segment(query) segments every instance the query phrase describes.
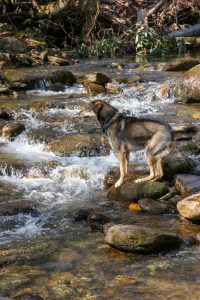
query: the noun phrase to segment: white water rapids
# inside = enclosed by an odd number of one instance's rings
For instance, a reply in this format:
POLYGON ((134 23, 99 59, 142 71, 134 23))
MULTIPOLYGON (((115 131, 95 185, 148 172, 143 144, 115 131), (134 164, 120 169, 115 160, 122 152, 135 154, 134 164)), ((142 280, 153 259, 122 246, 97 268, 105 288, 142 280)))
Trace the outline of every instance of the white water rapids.
MULTIPOLYGON (((26 127, 26 131, 17 137, 14 141, 10 141, 0 138, 0 154, 5 154, 10 157, 24 161, 32 165, 28 171, 29 177, 18 171, 13 170, 12 174, 7 174, 5 169, 1 169, 0 184, 9 186, 12 192, 10 200, 20 199, 31 200, 38 204, 42 213, 39 217, 33 217, 21 214, 16 217, 22 222, 10 230, 0 232, 0 243, 6 243, 14 239, 24 238, 26 236, 30 238, 45 229, 42 226, 47 219, 60 207, 66 208, 72 206, 76 207, 80 204, 85 202, 95 191, 104 188, 103 180, 107 171, 118 164, 115 154, 111 151, 110 156, 96 157, 79 157, 75 156, 69 157, 60 157, 43 150, 44 144, 30 142, 26 132, 33 128, 41 129, 45 122, 38 118, 37 112, 22 110, 14 113, 21 116, 26 127), (48 172, 46 177, 36 165, 43 161, 55 161, 59 162, 57 167, 48 172)), ((163 85, 154 82, 144 83, 144 87, 139 89, 135 87, 130 88, 123 86, 123 91, 116 95, 101 95, 97 97, 84 98, 82 101, 89 102, 95 99, 102 99, 108 101, 112 105, 129 114, 140 115, 148 114, 156 116, 163 115, 167 108, 168 104, 172 103, 174 99, 166 96, 162 96, 161 89, 163 85)), ((47 117, 58 113, 64 117, 72 118, 79 115, 80 110, 78 110, 52 108, 45 111, 47 117)), ((140 152, 132 155, 130 160, 137 161, 144 161, 144 154, 140 152)), ((63 124, 59 124, 59 128, 63 135, 72 130, 63 124)), ((39 90, 34 92, 43 95, 55 96, 53 92, 47 92, 39 90)), ((77 85, 75 89, 68 90, 61 94, 77 92, 77 85)), ((5 216, 0 218, 0 223, 5 221, 5 216)), ((82 87, 78 87, 79 91, 82 87)), ((6 217, 8 219, 14 217, 6 217)))

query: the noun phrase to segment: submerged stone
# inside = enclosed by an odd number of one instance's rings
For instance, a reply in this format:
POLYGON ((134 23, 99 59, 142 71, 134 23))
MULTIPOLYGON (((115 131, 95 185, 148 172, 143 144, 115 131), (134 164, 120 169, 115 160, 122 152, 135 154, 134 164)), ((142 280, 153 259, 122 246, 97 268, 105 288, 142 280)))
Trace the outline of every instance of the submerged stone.
POLYGON ((154 200, 155 199, 146 198, 138 201, 138 203, 143 210, 151 214, 161 214, 168 213, 170 212, 170 208, 168 204, 154 200))
POLYGON ((118 249, 122 251, 138 253, 143 253, 141 254, 150 253, 156 253, 169 250, 178 248, 181 244, 181 239, 177 235, 171 234, 157 230, 153 228, 142 227, 133 225, 116 225, 109 228, 105 238, 105 242, 111 246, 118 249))

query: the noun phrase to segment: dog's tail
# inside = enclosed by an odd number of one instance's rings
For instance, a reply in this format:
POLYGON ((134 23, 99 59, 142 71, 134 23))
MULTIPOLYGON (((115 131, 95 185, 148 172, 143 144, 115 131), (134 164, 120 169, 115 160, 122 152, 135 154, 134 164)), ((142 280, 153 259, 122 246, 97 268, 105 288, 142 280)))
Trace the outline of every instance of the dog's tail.
POLYGON ((173 140, 186 140, 190 139, 198 132, 198 128, 196 126, 189 124, 190 125, 186 124, 188 125, 182 125, 172 126, 173 132, 173 140))

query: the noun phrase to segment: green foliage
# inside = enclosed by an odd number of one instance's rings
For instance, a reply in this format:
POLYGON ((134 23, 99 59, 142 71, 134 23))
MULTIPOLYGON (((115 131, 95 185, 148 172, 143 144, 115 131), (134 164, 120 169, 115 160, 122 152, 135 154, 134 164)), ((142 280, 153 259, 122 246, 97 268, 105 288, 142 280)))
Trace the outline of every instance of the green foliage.
POLYGON ((137 31, 135 37, 135 43, 136 53, 139 54, 150 54, 154 53, 162 55, 168 52, 175 47, 174 41, 168 37, 164 36, 164 37, 158 35, 153 28, 149 28, 147 31, 144 26, 140 26, 137 31))
POLYGON ((100 59, 104 58, 102 57, 107 57, 114 58, 116 55, 116 51, 118 48, 117 41, 116 37, 112 36, 110 36, 110 37, 102 39, 97 45, 96 54, 96 56, 100 59))
POLYGON ((91 56, 91 52, 89 47, 84 43, 81 43, 77 48, 77 53, 78 57, 83 58, 89 58, 91 56))
POLYGON ((116 52, 118 48, 117 41, 117 40, 115 37, 111 36, 110 37, 102 39, 97 43, 96 47, 90 46, 92 47, 87 46, 85 43, 81 43, 77 48, 77 53, 78 57, 83 58, 87 58, 92 56, 96 56, 99 59, 106 57, 114 58, 116 56, 116 52))

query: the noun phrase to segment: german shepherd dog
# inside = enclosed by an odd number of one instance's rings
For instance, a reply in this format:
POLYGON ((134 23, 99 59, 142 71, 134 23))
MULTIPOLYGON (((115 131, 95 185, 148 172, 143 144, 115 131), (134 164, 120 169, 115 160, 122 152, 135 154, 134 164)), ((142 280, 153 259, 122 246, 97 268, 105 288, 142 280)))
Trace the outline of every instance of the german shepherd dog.
POLYGON ((126 116, 118 112, 118 110, 103 100, 94 100, 89 105, 90 107, 96 115, 102 129, 103 133, 107 135, 111 148, 115 150, 120 164, 120 179, 114 184, 117 189, 123 182, 124 176, 127 172, 127 167, 128 165, 130 152, 142 149, 146 149, 146 156, 150 171, 150 175, 146 177, 136 180, 135 182, 155 181, 160 179, 163 175, 162 163, 164 158, 168 156, 172 150, 174 138, 173 130, 170 125, 160 120, 148 118, 139 118, 132 116, 126 116))

